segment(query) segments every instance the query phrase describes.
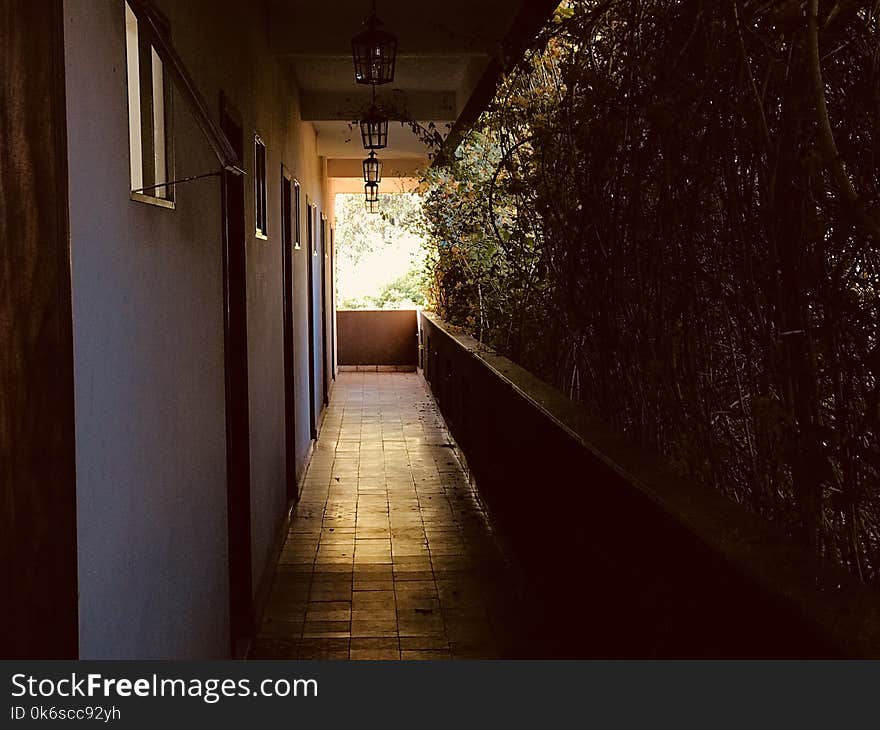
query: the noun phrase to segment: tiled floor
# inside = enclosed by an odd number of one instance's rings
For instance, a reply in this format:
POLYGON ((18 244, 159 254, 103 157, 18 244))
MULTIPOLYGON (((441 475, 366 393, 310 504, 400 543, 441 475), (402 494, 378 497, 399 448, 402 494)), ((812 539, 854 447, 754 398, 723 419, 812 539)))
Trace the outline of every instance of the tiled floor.
POLYGON ((344 373, 339 375, 278 568, 263 623, 250 653, 251 658, 404 659, 490 658, 507 656, 515 643, 516 623, 510 613, 516 602, 513 575, 484 512, 451 447, 446 429, 419 375, 412 373, 344 373))

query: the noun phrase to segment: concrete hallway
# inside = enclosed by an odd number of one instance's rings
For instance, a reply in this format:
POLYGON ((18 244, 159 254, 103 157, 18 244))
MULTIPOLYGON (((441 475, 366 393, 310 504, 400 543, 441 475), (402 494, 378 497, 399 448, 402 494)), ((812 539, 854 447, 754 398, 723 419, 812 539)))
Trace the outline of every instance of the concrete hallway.
POLYGON ((250 658, 349 659, 432 659, 505 657, 517 652, 516 578, 481 504, 452 449, 447 431, 422 378, 414 373, 383 373, 341 372, 338 378, 277 569, 263 624, 249 654, 250 658))

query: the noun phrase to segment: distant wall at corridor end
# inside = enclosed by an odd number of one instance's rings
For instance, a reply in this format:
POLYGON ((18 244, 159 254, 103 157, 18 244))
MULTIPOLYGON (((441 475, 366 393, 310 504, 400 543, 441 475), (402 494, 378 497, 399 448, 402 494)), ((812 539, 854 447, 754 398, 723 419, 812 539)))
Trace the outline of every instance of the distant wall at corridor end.
POLYGON ((369 366, 394 366, 415 369, 418 361, 418 314, 416 310, 340 310, 336 312, 338 339, 338 362, 340 367, 369 366))

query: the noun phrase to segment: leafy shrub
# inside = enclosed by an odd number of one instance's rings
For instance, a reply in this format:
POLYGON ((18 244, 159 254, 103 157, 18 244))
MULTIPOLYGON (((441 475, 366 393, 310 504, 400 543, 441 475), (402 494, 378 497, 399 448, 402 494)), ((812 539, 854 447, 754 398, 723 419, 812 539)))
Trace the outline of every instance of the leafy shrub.
POLYGON ((880 573, 880 383, 878 214, 880 129, 880 39, 877 4, 869 2, 722 0, 572 0, 561 7, 523 64, 506 78, 493 104, 453 156, 425 173, 425 210, 432 247, 429 275, 430 300, 437 313, 562 388, 640 442, 665 452, 682 472, 781 523, 796 537, 870 581, 880 573))

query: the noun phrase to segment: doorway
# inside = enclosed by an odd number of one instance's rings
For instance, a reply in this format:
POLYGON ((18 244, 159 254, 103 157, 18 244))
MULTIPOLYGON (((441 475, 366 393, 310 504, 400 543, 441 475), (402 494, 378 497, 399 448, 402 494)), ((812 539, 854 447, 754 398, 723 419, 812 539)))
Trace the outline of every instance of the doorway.
POLYGON ((293 198, 293 180, 282 164, 281 184, 282 196, 282 234, 281 239, 282 245, 283 349, 285 424, 286 485, 288 502, 297 499, 296 458, 295 371, 293 281, 293 255, 294 251, 293 236, 294 223, 293 198))
POLYGON ((334 381, 336 380, 337 367, 336 364, 336 307, 335 284, 335 231, 333 227, 330 228, 329 261, 330 301, 330 332, 331 376, 334 381))
POLYGON ((330 374, 328 333, 327 304, 327 286, 328 270, 327 231, 328 227, 326 216, 322 214, 320 221, 320 260, 322 264, 321 273, 321 295, 320 302, 321 324, 322 359, 322 402, 325 407, 329 404, 329 388, 330 374))
POLYGON ((317 439, 316 399, 315 344, 315 316, 314 293, 314 271, 316 254, 315 231, 315 213, 316 209, 314 205, 307 204, 307 241, 308 249, 307 253, 308 265, 308 333, 309 355, 309 404, 310 426, 310 439, 317 439))
MULTIPOLYGON (((222 204, 225 372, 227 459, 227 507, 230 627, 233 655, 237 655, 237 645, 254 632, 254 620, 251 561, 250 469, 247 340, 246 234, 245 211, 245 177, 225 170, 222 176, 222 204)), ((245 160, 243 127, 240 114, 221 94, 221 127, 240 159, 245 160)))

